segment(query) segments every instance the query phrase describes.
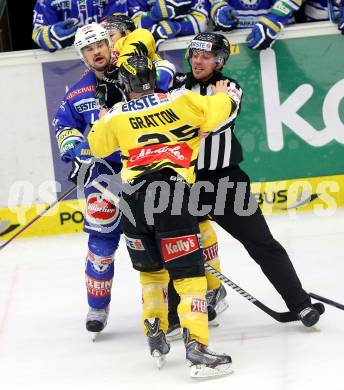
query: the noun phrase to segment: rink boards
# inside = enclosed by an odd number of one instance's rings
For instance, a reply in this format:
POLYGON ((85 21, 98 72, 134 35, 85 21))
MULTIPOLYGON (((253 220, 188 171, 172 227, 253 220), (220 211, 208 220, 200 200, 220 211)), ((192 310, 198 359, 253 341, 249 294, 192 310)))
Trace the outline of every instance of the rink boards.
MULTIPOLYGON (((296 212, 307 211, 320 216, 329 216, 334 214, 336 209, 344 206, 344 175, 322 177, 261 183, 252 183, 252 192, 265 215, 269 215, 277 213, 283 213, 292 218, 296 212)), ((83 227, 85 203, 84 199, 72 200, 62 201, 25 231, 20 237, 28 237, 54 235, 81 232, 83 227)), ((10 208, 0 208, 1 217, 0 226, 0 239, 7 240, 46 208, 47 204, 37 204, 30 206, 21 206, 10 208)), ((241 204, 238 200, 238 213, 241 209, 241 204)))
MULTIPOLYGON (((242 110, 237 122, 235 132, 243 147, 245 159, 241 166, 249 175, 253 183, 252 190, 265 214, 278 213, 290 213, 313 210, 318 213, 329 213, 337 207, 342 207, 344 202, 344 72, 344 56, 340 55, 344 48, 344 39, 335 26, 328 21, 303 25, 297 25, 286 28, 272 49, 259 52, 248 49, 245 40, 247 32, 243 31, 226 34, 232 45, 231 57, 223 71, 239 82, 244 91, 242 110)), ((1 166, 6 167, 1 174, 0 211, 0 239, 8 238, 38 214, 72 185, 66 180, 71 166, 61 162, 57 148, 52 120, 64 94, 72 84, 76 82, 85 68, 72 49, 68 48, 55 53, 46 53, 40 50, 0 54, 0 88, 7 92, 0 97, 2 112, 2 142, 4 146, 0 158, 1 166), (11 89, 6 83, 11 80, 11 89)), ((84 200, 76 201, 75 194, 31 226, 21 237, 78 232, 82 230, 84 200)), ((185 37, 165 42, 161 46, 161 55, 175 63, 178 71, 185 71, 189 68, 183 54, 191 38, 185 37)))

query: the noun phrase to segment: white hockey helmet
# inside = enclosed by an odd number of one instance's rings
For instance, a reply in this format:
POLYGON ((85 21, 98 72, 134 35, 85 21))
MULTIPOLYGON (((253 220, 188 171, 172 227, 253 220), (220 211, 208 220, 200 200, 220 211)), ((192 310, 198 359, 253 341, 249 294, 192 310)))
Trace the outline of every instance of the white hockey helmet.
POLYGON ((77 29, 74 42, 74 46, 82 60, 85 61, 82 53, 82 49, 87 46, 93 43, 99 42, 103 40, 107 41, 110 50, 112 46, 112 42, 108 31, 98 23, 93 22, 93 23, 85 25, 77 29))

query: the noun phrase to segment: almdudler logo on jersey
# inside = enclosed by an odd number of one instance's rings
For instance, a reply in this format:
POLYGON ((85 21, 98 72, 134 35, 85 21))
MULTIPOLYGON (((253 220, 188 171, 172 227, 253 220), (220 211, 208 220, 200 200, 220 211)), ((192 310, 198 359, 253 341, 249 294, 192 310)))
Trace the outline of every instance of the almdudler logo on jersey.
POLYGON ((164 160, 169 160, 174 163, 182 167, 187 168, 190 166, 190 162, 192 155, 192 150, 185 142, 177 144, 171 145, 163 145, 159 144, 146 146, 132 149, 129 150, 129 156, 127 164, 127 167, 139 166, 152 164, 152 163, 164 160))
POLYGON ((134 250, 144 251, 145 249, 143 243, 141 239, 128 237, 124 235, 127 247, 134 250))
POLYGON ((183 256, 187 255, 196 251, 200 248, 198 239, 197 235, 193 234, 194 235, 189 235, 172 238, 165 238, 161 239, 161 249, 164 261, 167 262, 183 256))
POLYGON ((197 298, 192 298, 191 305, 191 312, 207 313, 207 304, 206 300, 201 299, 197 298))
POLYGON ((119 215, 119 210, 110 200, 103 198, 102 194, 98 193, 92 193, 87 197, 86 214, 86 220, 91 223, 102 225, 107 225, 113 222, 119 215))

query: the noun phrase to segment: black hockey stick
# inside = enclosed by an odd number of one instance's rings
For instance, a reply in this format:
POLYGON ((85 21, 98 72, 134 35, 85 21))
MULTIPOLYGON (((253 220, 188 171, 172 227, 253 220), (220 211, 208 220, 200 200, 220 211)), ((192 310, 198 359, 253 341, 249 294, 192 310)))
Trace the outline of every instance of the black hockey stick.
POLYGON ((344 305, 329 299, 318 295, 314 293, 309 293, 309 295, 313 298, 317 300, 333 306, 339 309, 344 310, 344 305))
POLYGON ((204 265, 206 270, 237 292, 264 312, 279 322, 285 323, 299 320, 296 313, 288 312, 277 312, 271 309, 255 298, 248 293, 221 273, 205 262, 204 265))
POLYGON ((36 221, 57 204, 71 193, 77 188, 77 185, 74 185, 66 191, 55 201, 51 204, 47 206, 44 210, 30 221, 18 231, 9 239, 6 241, 1 245, 0 246, 0 250, 4 249, 6 246, 22 233, 27 229, 36 221))

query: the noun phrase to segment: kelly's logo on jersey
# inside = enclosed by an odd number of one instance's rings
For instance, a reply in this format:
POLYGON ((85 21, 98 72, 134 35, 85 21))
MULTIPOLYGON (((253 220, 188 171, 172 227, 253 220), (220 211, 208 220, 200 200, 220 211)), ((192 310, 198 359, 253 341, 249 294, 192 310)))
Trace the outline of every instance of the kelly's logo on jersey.
POLYGON ((129 150, 129 157, 127 163, 127 168, 138 166, 149 165, 164 160, 168 160, 175 164, 184 168, 189 168, 192 155, 192 149, 185 143, 179 143, 181 144, 168 145, 164 145, 160 144, 141 147, 129 150))
POLYGON ((196 251, 200 248, 199 243, 197 235, 188 235, 179 237, 171 238, 165 238, 161 239, 161 249, 164 261, 167 262, 175 259, 192 253, 196 251))

